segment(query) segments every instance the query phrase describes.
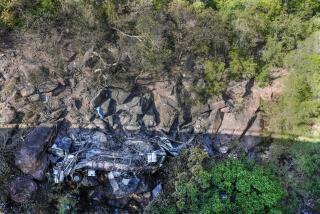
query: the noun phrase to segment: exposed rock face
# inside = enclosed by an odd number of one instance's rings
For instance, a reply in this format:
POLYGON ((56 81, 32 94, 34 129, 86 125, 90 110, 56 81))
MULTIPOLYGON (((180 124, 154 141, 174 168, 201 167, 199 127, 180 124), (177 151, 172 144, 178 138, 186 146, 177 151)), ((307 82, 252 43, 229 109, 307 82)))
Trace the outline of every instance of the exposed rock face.
POLYGON ((158 127, 162 127, 159 129, 162 129, 166 131, 169 131, 172 125, 178 116, 179 111, 178 110, 178 106, 177 99, 175 95, 174 82, 170 83, 171 82, 158 82, 153 85, 150 89, 152 91, 154 99, 155 108, 159 117, 159 122, 158 127))
POLYGON ((204 133, 214 135, 218 130, 219 129, 223 119, 224 113, 220 110, 225 107, 225 102, 223 101, 220 101, 211 103, 206 107, 201 107, 202 111, 197 110, 197 111, 192 113, 193 115, 193 120, 195 121, 193 126, 195 134, 196 133, 204 133))
POLYGON ((232 82, 230 83, 228 88, 226 92, 226 93, 231 99, 235 100, 241 98, 245 95, 248 83, 250 82, 246 81, 242 81, 240 82, 232 82))
POLYGON ((39 92, 44 93, 46 93, 51 92, 56 89, 59 85, 57 82, 50 81, 46 81, 48 82, 45 82, 38 86, 38 88, 39 92))
POLYGON ((15 119, 16 113, 14 109, 8 105, 2 104, 0 104, 0 124, 7 124, 13 122, 15 119))
POLYGON ((26 138, 23 143, 22 147, 18 150, 15 156, 15 164, 20 170, 26 174, 30 175, 34 178, 38 180, 43 180, 45 177, 45 173, 47 169, 48 165, 48 159, 47 148, 54 134, 54 127, 50 126, 41 125, 41 126, 34 128, 30 134, 26 138))
POLYGON ((219 130, 217 134, 217 138, 216 139, 219 144, 225 145, 231 142, 239 139, 246 134, 249 123, 255 120, 256 114, 258 112, 260 105, 260 97, 254 95, 250 95, 250 97, 239 104, 238 110, 234 108, 229 112, 224 113, 223 121, 219 130))
POLYGON ((18 203, 24 203, 28 201, 31 197, 32 195, 37 189, 38 188, 36 183, 29 177, 25 176, 19 176, 21 177, 17 177, 13 180, 11 182, 9 185, 9 192, 10 198, 14 201, 18 203))
POLYGON ((107 90, 105 89, 101 89, 96 95, 90 102, 91 106, 95 108, 101 105, 107 98, 107 90))
POLYGON ((129 96, 130 94, 129 92, 125 91, 122 89, 114 88, 116 89, 112 89, 110 93, 111 93, 111 98, 116 101, 117 104, 123 104, 129 96))

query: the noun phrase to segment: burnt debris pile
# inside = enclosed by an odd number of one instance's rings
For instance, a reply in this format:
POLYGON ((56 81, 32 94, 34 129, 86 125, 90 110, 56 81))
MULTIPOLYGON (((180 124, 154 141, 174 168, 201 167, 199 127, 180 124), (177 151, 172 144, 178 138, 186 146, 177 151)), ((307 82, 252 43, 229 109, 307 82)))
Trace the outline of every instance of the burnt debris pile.
POLYGON ((189 142, 179 144, 179 142, 172 140, 164 136, 159 136, 149 137, 139 134, 129 137, 107 134, 100 131, 88 130, 72 130, 65 136, 58 136, 49 150, 50 154, 49 158, 53 167, 54 183, 63 183, 68 177, 79 183, 85 176, 92 177, 96 176, 96 171, 112 172, 116 175, 130 173, 137 175, 143 173, 150 173, 154 172, 161 166, 167 154, 172 155, 177 155, 180 149, 184 147, 189 142))

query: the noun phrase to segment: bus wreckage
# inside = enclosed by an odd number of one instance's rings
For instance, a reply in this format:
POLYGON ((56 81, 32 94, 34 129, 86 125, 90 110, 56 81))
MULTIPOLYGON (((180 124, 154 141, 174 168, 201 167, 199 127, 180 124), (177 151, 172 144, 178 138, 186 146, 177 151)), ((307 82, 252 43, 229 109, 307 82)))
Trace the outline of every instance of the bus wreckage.
POLYGON ((187 142, 180 142, 173 140, 166 136, 157 136, 149 138, 139 136, 122 139, 116 138, 112 135, 108 135, 102 132, 90 132, 77 135, 71 135, 62 137, 58 136, 50 149, 50 160, 53 166, 53 178, 55 183, 63 183, 67 177, 75 182, 80 182, 85 177, 94 177, 98 171, 108 172, 108 178, 110 183, 114 190, 120 187, 115 181, 115 177, 128 177, 129 173, 132 178, 123 178, 121 183, 126 184, 137 180, 136 174, 150 172, 154 172, 161 167, 167 155, 176 156, 183 149, 192 143, 195 137, 191 137, 187 142))

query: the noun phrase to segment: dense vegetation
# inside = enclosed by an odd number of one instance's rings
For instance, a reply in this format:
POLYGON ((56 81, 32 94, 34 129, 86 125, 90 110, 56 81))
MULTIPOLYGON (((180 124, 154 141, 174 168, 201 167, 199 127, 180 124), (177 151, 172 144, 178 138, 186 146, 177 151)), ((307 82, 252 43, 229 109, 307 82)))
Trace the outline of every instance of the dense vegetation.
MULTIPOLYGON (((233 159, 228 158, 217 161, 208 158, 205 152, 197 148, 190 151, 186 151, 183 155, 170 161, 169 167, 162 172, 168 176, 165 192, 148 207, 148 212, 161 214, 162 213, 296 213, 302 210, 308 210, 304 205, 306 201, 313 206, 315 211, 319 209, 320 203, 318 199, 320 183, 318 177, 320 156, 319 154, 320 144, 309 144, 304 142, 282 141, 275 141, 268 152, 268 156, 255 163, 242 156, 233 159)), ((264 156, 266 154, 262 153, 258 155, 264 156)))
MULTIPOLYGON (((283 95, 275 102, 266 104, 263 109, 268 119, 266 124, 269 130, 295 136, 304 135, 316 137, 320 135, 320 57, 319 52, 320 4, 318 0, 190 0, 131 0, 127 1, 109 0, 96 1, 84 0, 75 1, 59 0, 0 0, 0 30, 21 30, 31 27, 35 28, 45 25, 59 26, 64 16, 72 27, 82 27, 113 33, 107 36, 130 58, 130 64, 123 63, 111 72, 114 76, 128 74, 136 77, 142 74, 148 74, 159 77, 175 75, 182 70, 194 78, 194 89, 202 101, 211 96, 219 96, 227 87, 229 82, 254 79, 263 87, 270 83, 272 72, 277 69, 287 70, 289 74, 285 83, 283 95), (204 86, 197 82, 204 78, 204 86)), ((309 199, 320 209, 319 201, 314 200, 320 195, 319 172, 320 157, 318 144, 284 143, 276 142, 271 159, 267 162, 255 165, 244 159, 225 160, 215 163, 207 160, 203 153, 196 150, 185 156, 186 160, 180 162, 180 169, 175 168, 172 177, 177 177, 177 181, 169 183, 168 193, 153 203, 159 208, 158 213, 233 213, 236 209, 238 213, 283 213, 294 213, 303 200, 309 199), (272 170, 263 166, 272 163, 272 170)))
POLYGON ((275 102, 268 108, 270 127, 272 131, 281 131, 282 133, 317 137, 320 135, 319 130, 316 126, 319 124, 320 106, 319 94, 320 86, 320 75, 319 36, 319 32, 316 32, 303 42, 300 44, 298 49, 290 52, 285 58, 285 65, 291 72, 285 83, 285 87, 284 92, 276 104, 275 102))

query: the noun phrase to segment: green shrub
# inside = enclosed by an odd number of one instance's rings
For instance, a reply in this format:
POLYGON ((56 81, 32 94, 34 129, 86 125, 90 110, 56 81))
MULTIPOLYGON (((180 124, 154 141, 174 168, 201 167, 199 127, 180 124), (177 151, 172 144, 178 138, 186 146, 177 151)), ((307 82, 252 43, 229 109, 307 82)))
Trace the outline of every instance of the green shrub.
POLYGON ((204 74, 205 84, 206 82, 205 90, 206 94, 210 96, 213 95, 218 95, 223 89, 225 84, 224 83, 225 75, 226 77, 225 70, 225 64, 217 59, 213 60, 209 60, 205 61, 204 66, 204 74))
POLYGON ((42 14, 44 13, 55 14, 57 13, 58 5, 57 1, 51 0, 39 0, 35 10, 38 12, 36 13, 42 14))
POLYGON ((111 22, 115 21, 117 17, 116 6, 114 2, 115 1, 108 0, 106 1, 104 1, 103 4, 102 9, 103 7, 103 11, 109 22, 111 22))
POLYGON ((153 7, 157 10, 160 10, 164 8, 169 4, 170 0, 152 0, 153 7))
POLYGON ((283 209, 284 213, 297 213, 297 211, 301 205, 305 205, 305 201, 308 200, 311 207, 309 208, 316 210, 320 208, 320 202, 317 200, 320 193, 319 166, 320 162, 320 144, 300 141, 288 140, 275 139, 270 148, 270 154, 269 159, 265 164, 269 166, 272 166, 283 186, 287 192, 287 196, 283 203, 283 209))
POLYGON ((318 41, 318 37, 319 33, 316 33, 302 43, 300 44, 300 48, 291 52, 285 57, 284 64, 291 73, 288 78, 284 83, 283 93, 280 98, 276 103, 271 103, 266 109, 268 117, 269 127, 272 131, 292 135, 301 135, 306 136, 315 135, 319 135, 319 133, 313 133, 312 126, 315 124, 319 123, 320 109, 320 102, 317 98, 320 91, 320 57, 316 52, 319 46, 318 41))
POLYGON ((76 210, 76 206, 78 202, 77 198, 74 196, 70 194, 69 194, 62 196, 58 201, 58 214, 70 214, 77 213, 76 210))
POLYGON ((231 57, 230 64, 230 70, 231 74, 234 79, 247 78, 254 78, 257 72, 257 68, 258 66, 254 59, 250 57, 240 56, 239 52, 238 50, 234 50, 230 52, 230 59, 231 57))
POLYGON ((232 159, 214 163, 208 159, 204 152, 199 149, 193 149, 189 155, 185 168, 176 175, 175 188, 172 199, 166 201, 168 206, 162 206, 162 210, 176 210, 171 213, 262 213, 280 213, 279 202, 283 199, 284 194, 280 185, 270 171, 245 160, 232 159))
POLYGON ((17 26, 20 22, 21 21, 19 17, 19 16, 24 5, 23 1, 19 0, 0 0, 0 22, 4 23, 7 26, 13 28, 11 27, 17 26))

